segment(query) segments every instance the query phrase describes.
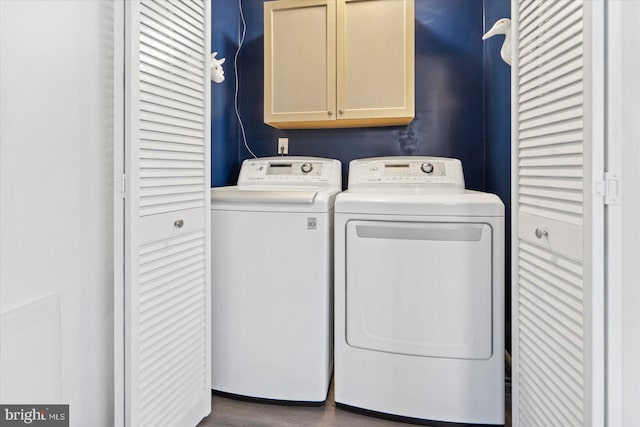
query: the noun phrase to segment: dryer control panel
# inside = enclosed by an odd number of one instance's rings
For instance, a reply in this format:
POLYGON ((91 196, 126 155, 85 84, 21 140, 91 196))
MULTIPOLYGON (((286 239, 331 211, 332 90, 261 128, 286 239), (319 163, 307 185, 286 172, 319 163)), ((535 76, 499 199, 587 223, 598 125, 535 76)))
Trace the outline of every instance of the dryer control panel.
POLYGON ((464 181, 462 165, 458 159, 435 157, 425 157, 411 156, 409 157, 384 157, 353 160, 350 164, 349 173, 349 188, 361 186, 397 184, 406 185, 410 184, 434 186, 442 186, 458 188, 464 188, 464 181))
POLYGON ((341 164, 338 160, 309 157, 286 156, 288 157, 275 157, 252 159, 245 160, 242 165, 237 185, 288 185, 341 186, 341 164))

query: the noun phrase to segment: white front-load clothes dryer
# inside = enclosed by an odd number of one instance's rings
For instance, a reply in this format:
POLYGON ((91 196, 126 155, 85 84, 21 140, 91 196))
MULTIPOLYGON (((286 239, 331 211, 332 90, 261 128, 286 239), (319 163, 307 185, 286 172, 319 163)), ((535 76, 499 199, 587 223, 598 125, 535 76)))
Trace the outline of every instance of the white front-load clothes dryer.
POLYGON ((333 209, 335 197, 341 190, 341 164, 337 160, 303 157, 276 157, 245 160, 242 165, 237 186, 215 188, 211 189, 212 254, 212 387, 214 391, 230 395, 282 401, 321 403, 326 400, 332 372, 333 282, 333 209))
POLYGON ((465 189, 461 162, 455 159, 428 157, 388 157, 356 160, 350 162, 348 190, 338 195, 335 206, 335 399, 338 405, 414 419, 475 424, 504 424, 504 207, 498 196, 465 189))

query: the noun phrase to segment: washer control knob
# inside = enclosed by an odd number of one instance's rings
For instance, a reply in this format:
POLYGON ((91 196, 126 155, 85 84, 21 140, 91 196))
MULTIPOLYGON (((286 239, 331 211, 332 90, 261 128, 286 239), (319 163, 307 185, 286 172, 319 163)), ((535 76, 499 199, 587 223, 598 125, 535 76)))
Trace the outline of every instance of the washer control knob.
POLYGON ((301 166, 301 171, 306 174, 311 172, 313 169, 313 165, 310 163, 303 163, 301 166))
POLYGON ((430 163, 423 163, 421 166, 421 170, 425 173, 429 174, 433 172, 434 168, 434 166, 430 163))

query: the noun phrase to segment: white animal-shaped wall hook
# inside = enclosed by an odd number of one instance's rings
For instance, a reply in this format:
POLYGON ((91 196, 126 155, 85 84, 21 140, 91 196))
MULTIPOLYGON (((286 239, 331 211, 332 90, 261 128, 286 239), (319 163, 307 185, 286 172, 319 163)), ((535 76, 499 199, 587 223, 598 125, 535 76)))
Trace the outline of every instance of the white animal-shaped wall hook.
POLYGON ((220 59, 216 59, 217 52, 213 52, 211 55, 211 80, 216 83, 222 83, 225 79, 224 75, 224 71, 222 65, 225 61, 225 58, 220 59))
POLYGON ((503 34, 505 35, 505 39, 500 51, 501 57, 507 64, 511 65, 511 20, 508 18, 501 18, 496 22, 490 30, 486 32, 482 38, 483 41, 495 35, 503 34))

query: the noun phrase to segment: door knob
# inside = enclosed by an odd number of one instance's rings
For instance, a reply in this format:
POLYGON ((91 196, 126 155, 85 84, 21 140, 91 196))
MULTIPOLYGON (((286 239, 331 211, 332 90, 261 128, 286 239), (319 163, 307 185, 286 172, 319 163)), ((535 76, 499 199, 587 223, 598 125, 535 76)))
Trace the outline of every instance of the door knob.
POLYGON ((545 230, 538 228, 536 228, 535 232, 535 236, 539 239, 543 237, 548 237, 548 232, 545 230))

